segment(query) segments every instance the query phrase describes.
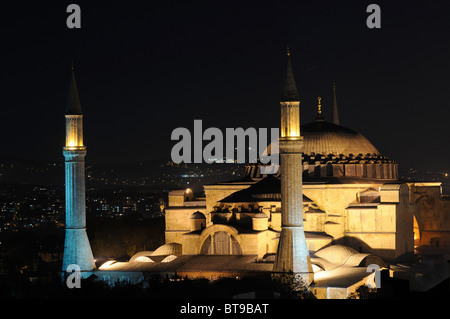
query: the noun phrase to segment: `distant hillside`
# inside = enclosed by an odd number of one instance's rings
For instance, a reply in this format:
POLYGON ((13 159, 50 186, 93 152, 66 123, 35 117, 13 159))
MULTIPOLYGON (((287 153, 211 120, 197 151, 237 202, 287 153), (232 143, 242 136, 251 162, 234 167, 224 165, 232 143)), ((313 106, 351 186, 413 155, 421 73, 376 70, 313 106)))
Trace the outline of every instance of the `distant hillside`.
POLYGON ((13 157, 0 154, 0 184, 25 184, 48 185, 55 185, 64 184, 64 169, 63 162, 52 162, 13 157))
MULTIPOLYGON (((197 191, 201 191, 204 184, 209 184, 241 178, 244 171, 244 164, 175 164, 169 160, 151 160, 124 164, 102 164, 92 165, 86 164, 86 186, 97 188, 136 187, 144 187, 157 190, 168 190, 177 188, 190 187, 197 191)), ((0 155, 0 184, 22 184, 56 186, 64 187, 64 161, 56 162, 34 160, 0 155)), ((399 177, 406 181, 434 181, 443 183, 444 194, 450 194, 450 177, 443 172, 437 171, 420 171, 399 166, 399 177)))
MULTIPOLYGON (((240 164, 175 164, 168 160, 153 160, 124 164, 112 164, 86 165, 86 187, 105 188, 110 188, 130 186, 145 186, 160 189, 170 189, 182 187, 200 188, 202 184, 209 184, 238 178, 243 175, 244 165, 240 164)), ((22 184, 64 186, 64 161, 56 162, 34 160, 0 155, 0 184, 22 184)))

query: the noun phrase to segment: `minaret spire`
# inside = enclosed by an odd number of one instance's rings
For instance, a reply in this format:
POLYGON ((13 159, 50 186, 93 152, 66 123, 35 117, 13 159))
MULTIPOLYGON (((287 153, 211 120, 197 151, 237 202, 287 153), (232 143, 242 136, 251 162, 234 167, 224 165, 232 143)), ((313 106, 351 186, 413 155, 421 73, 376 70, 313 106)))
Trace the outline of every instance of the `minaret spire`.
POLYGON ((338 110, 336 96, 336 90, 335 83, 333 83, 333 105, 332 122, 333 124, 340 125, 338 113, 338 110))
POLYGON ((283 87, 281 100, 286 102, 291 101, 299 101, 299 96, 293 72, 292 67, 290 56, 291 54, 289 46, 287 46, 287 64, 286 75, 283 87))
POLYGON ((71 67, 71 75, 69 88, 68 97, 66 108, 66 115, 82 115, 81 103, 80 102, 74 71, 74 64, 72 60, 71 67))

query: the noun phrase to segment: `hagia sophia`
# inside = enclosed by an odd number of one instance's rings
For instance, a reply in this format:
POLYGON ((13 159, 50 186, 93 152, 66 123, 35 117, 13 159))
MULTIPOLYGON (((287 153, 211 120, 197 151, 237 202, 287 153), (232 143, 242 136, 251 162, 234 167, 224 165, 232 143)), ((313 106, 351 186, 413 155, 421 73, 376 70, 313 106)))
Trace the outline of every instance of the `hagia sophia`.
MULTIPOLYGON (((442 194, 441 183, 405 181, 399 180, 398 163, 382 154, 382 146, 376 147, 364 136, 350 128, 340 125, 338 107, 334 84, 331 121, 322 113, 320 97, 316 119, 300 126, 301 100, 294 77, 291 55, 288 50, 286 72, 280 105, 281 110, 280 167, 276 174, 261 174, 264 164, 247 164, 242 178, 203 186, 204 196, 196 197, 190 188, 170 191, 165 209, 165 244, 154 251, 140 251, 125 263, 111 260, 96 268, 86 232, 84 191, 84 156, 86 152, 82 137, 82 114, 73 71, 69 100, 66 111, 66 146, 64 150, 66 161, 66 236, 63 271, 71 264, 78 264, 87 275, 94 273, 98 278, 111 282, 124 280, 145 286, 147 277, 156 274, 164 275, 176 273, 183 277, 216 279, 222 277, 260 276, 288 272, 298 274, 318 299, 335 299, 346 298, 360 286, 375 282, 375 273, 366 270, 369 265, 378 265, 380 269, 387 269, 390 277, 407 280, 411 290, 424 291, 449 277, 448 262, 450 258, 450 197, 442 194)), ((265 152, 271 153, 270 145, 265 152)))

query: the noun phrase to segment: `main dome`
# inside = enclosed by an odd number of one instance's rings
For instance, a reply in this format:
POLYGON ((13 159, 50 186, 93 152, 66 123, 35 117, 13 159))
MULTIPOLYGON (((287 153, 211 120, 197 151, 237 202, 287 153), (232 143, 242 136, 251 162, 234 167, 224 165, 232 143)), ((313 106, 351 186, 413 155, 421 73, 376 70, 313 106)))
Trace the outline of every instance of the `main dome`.
MULTIPOLYGON (((303 177, 308 178, 322 178, 327 177, 339 178, 343 177, 391 180, 396 180, 398 177, 398 164, 381 154, 371 142, 361 134, 353 130, 343 126, 327 122, 323 120, 315 120, 317 121, 306 124, 300 126, 300 134, 303 138, 302 154, 303 177)), ((261 178, 270 173, 262 173, 259 166, 267 166, 259 163, 247 165, 243 176, 253 178, 261 178)), ((269 145, 261 156, 276 155, 272 151, 272 144, 269 145)), ((277 140, 272 143, 278 143, 277 140)))
MULTIPOLYGON (((300 126, 300 133, 303 138, 303 142, 302 153, 309 156, 319 155, 350 156, 351 153, 354 156, 359 156, 360 154, 364 157, 368 155, 373 156, 379 156, 380 153, 376 147, 365 137, 361 134, 349 128, 324 121, 316 121, 300 126)), ((272 149, 271 144, 270 144, 263 153, 263 156, 270 154, 272 149)))
POLYGON ((359 133, 349 128, 324 121, 316 121, 302 125, 300 128, 301 136, 303 136, 303 153, 309 155, 316 154, 327 155, 332 154, 337 156, 342 155, 348 155, 352 154, 357 157, 359 154, 366 155, 380 155, 379 151, 372 144, 369 140, 359 133))

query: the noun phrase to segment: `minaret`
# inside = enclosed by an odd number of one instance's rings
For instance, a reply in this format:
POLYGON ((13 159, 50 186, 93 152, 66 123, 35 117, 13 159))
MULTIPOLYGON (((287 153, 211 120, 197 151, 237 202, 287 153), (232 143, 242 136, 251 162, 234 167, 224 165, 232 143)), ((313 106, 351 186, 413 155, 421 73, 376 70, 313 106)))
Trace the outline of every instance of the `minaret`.
POLYGON ((337 104, 336 96, 336 92, 335 83, 333 83, 333 105, 332 122, 333 124, 340 125, 339 120, 337 104))
POLYGON ((298 283, 300 278, 308 285, 312 283, 314 275, 312 268, 303 227, 302 161, 302 154, 303 138, 300 134, 300 101, 292 69, 290 58, 290 52, 288 47, 287 58, 287 68, 285 84, 284 83, 281 105, 281 133, 279 141, 281 188, 281 212, 282 222, 280 238, 273 270, 274 274, 293 274, 293 281, 298 283))
POLYGON ((64 275, 68 266, 74 264, 79 266, 81 273, 81 277, 94 269, 94 259, 87 235, 86 228, 85 189, 85 164, 84 160, 86 153, 86 147, 83 143, 83 126, 82 128, 83 117, 74 74, 73 64, 72 63, 71 78, 68 100, 65 114, 66 132, 66 142, 63 150, 63 154, 65 158, 65 206, 66 212, 64 253, 62 270, 64 275))

